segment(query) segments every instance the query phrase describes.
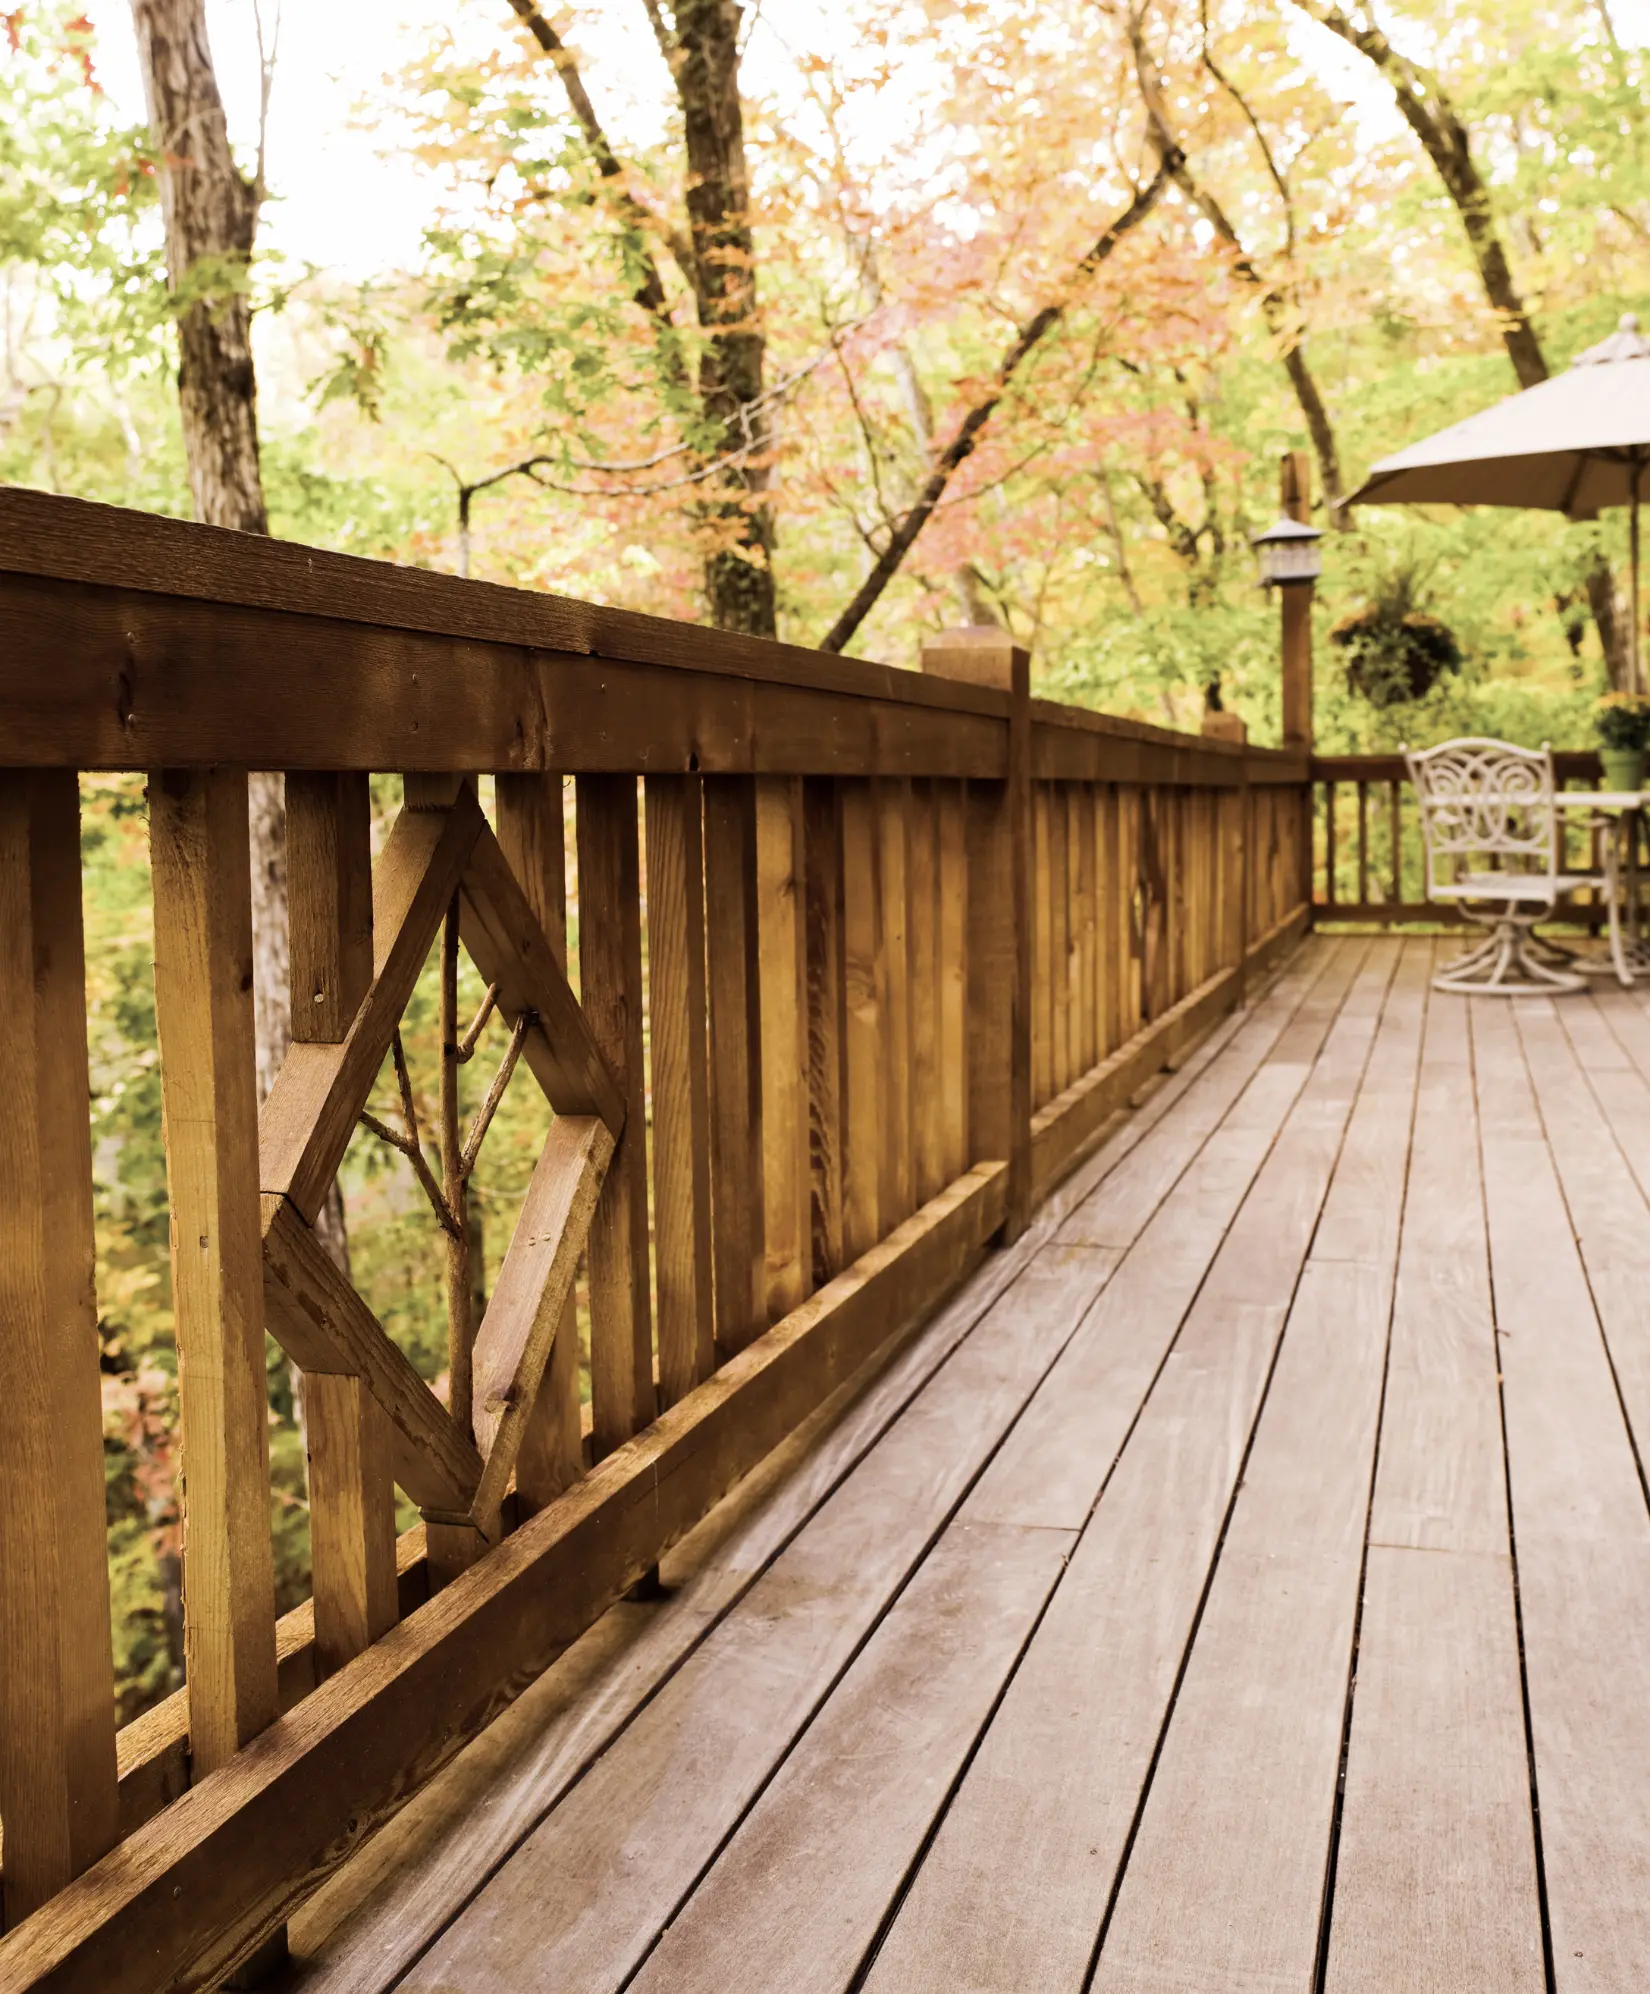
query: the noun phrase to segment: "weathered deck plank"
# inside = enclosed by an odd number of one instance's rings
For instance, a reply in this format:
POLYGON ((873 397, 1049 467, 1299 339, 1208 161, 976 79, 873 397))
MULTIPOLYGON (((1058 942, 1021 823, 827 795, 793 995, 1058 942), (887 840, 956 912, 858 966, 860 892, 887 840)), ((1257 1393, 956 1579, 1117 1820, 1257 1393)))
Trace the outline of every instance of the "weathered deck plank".
POLYGON ((1512 1515, 1553 1958, 1560 1994, 1599 1994, 1644 1984, 1650 1961, 1650 1819, 1644 1804, 1643 1775, 1650 1758, 1650 1516, 1575 1232, 1598 1224, 1596 1158, 1574 1155, 1563 1117, 1547 1084, 1538 1107, 1511 1007, 1478 1001, 1472 1015, 1493 1289, 1501 1358, 1512 1515), (1571 1165, 1564 1174, 1586 1220, 1567 1209, 1554 1149, 1571 1165))
MULTIPOLYGON (((1363 1071, 1396 951, 1363 965, 1178 1335, 1178 1317, 1134 1326, 1133 1343, 1156 1341, 1166 1360, 1116 1466, 1063 1417, 1057 1422, 1091 1463, 1091 1502, 1099 1501, 1067 1573, 879 1953, 866 1987, 888 1994, 961 1988, 1076 1994, 1085 1983, 1273 1359, 1363 1071)), ((1081 1392, 1094 1417, 1116 1394, 1060 1377, 1089 1353, 1075 1346, 1044 1392, 1051 1407, 1081 1392)), ((1041 1504, 1025 1520, 1056 1520, 1041 1504)))
POLYGON ((1384 1994, 1401 1985, 1425 1994, 1536 1994, 1545 1985, 1476 1118, 1464 998, 1433 994, 1429 1007, 1393 1318, 1330 1931, 1327 1994, 1384 1994))
POLYGON ((1157 1994, 1214 1978, 1233 1988, 1309 1985, 1317 1955, 1401 1217, 1428 968, 1424 953, 1412 950, 1398 968, 1289 1319, 1232 1517, 1092 1985, 1098 1994, 1157 1994))

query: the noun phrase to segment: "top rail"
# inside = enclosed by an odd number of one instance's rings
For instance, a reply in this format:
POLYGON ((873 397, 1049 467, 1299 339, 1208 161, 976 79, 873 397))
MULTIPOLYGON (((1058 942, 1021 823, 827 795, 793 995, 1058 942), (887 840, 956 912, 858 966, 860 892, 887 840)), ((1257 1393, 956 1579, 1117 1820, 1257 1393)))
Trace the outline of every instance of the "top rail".
MULTIPOLYGON (((24 490, 0 488, 0 765, 114 770, 217 765, 280 769, 942 775, 1000 778, 1006 770, 1009 694, 1002 690, 575 601, 24 490)), ((1039 701, 1033 703, 1039 763, 1087 779, 1236 784, 1245 765, 1258 780, 1302 781, 1303 760, 1039 701)))

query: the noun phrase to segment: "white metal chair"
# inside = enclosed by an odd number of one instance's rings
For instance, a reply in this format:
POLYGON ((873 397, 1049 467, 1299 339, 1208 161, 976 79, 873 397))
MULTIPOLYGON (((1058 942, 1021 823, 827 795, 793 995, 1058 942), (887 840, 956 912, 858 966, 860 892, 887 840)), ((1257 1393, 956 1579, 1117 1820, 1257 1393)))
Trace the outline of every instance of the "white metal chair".
POLYGON ((1620 956, 1614 842, 1605 843, 1603 871, 1563 872, 1554 768, 1549 746, 1533 752, 1495 739, 1470 736, 1405 756, 1419 804, 1430 901, 1458 904, 1464 917, 1489 929, 1486 938, 1443 967, 1433 980, 1438 990, 1496 994, 1547 994, 1584 988, 1584 978, 1567 953, 1533 935, 1535 923, 1553 916, 1559 896, 1590 886, 1604 891, 1610 912, 1612 948, 1620 956))

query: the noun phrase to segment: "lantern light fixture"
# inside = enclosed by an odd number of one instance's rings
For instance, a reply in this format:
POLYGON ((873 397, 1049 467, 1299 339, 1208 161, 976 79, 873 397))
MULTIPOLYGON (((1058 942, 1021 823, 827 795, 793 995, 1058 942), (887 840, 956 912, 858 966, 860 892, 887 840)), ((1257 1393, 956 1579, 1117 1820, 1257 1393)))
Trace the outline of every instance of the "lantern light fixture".
POLYGON ((1322 530, 1282 516, 1273 526, 1250 539, 1260 561, 1260 586, 1265 587, 1315 581, 1323 572, 1322 552, 1318 543, 1323 539, 1322 530))

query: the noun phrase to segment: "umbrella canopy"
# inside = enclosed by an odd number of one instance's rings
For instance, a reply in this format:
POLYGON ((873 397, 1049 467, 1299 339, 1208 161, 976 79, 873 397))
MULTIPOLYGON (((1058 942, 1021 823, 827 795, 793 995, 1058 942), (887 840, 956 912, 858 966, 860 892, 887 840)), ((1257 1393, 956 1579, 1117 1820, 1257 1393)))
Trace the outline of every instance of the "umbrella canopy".
POLYGON ((1561 511, 1574 520, 1592 519, 1601 507, 1632 503, 1635 471, 1650 465, 1650 342, 1640 332, 1637 317, 1627 315, 1616 333, 1578 357, 1566 371, 1378 462, 1349 503, 1392 502, 1496 505, 1561 511))
POLYGON ((1650 464, 1650 346, 1634 315, 1626 315, 1615 334, 1579 355, 1566 371, 1378 462, 1348 503, 1450 503, 1555 510, 1576 521, 1593 519, 1604 506, 1631 505, 1633 625, 1631 655, 1634 685, 1639 684, 1639 502, 1650 464))

